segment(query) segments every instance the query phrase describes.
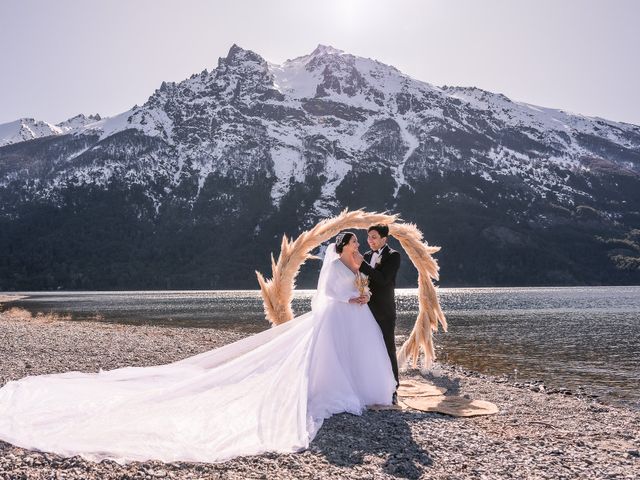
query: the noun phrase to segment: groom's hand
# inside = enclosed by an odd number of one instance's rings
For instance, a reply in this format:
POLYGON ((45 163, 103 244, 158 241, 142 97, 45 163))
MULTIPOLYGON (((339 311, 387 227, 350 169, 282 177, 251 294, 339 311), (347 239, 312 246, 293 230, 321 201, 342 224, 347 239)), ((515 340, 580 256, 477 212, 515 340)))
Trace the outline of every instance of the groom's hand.
POLYGON ((362 262, 364 261, 364 257, 361 255, 359 251, 355 251, 354 254, 354 260, 357 266, 359 267, 362 262))

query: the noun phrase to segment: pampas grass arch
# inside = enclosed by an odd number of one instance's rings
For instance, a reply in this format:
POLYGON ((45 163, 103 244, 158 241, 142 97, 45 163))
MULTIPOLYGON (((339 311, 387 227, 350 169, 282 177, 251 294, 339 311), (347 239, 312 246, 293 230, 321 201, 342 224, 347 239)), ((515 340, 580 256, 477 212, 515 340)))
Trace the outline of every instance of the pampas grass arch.
POLYGON ((310 252, 343 230, 350 229, 366 229, 370 226, 378 224, 388 225, 390 235, 398 240, 418 271, 419 311, 413 330, 398 352, 399 366, 404 367, 410 361, 415 368, 422 350, 425 356, 424 366, 429 367, 435 358, 432 333, 438 330, 439 323, 446 332, 447 323, 438 301, 437 292, 432 280, 438 280, 438 264, 432 256, 441 247, 431 246, 424 242, 422 233, 415 225, 401 222, 396 215, 369 213, 362 210, 345 211, 333 218, 323 220, 311 229, 302 233, 294 240, 289 240, 285 234, 282 240, 280 253, 277 262, 271 254, 272 268, 272 278, 267 280, 260 272, 256 272, 263 299, 266 319, 274 325, 279 325, 293 319, 291 304, 296 277, 302 264, 314 256, 310 252))

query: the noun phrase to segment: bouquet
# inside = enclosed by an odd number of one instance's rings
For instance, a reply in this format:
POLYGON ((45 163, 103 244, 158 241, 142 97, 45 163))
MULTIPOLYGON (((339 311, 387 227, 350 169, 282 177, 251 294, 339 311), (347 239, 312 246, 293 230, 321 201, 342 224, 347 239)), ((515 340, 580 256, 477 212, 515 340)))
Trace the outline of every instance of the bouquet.
POLYGON ((357 288, 360 295, 370 297, 371 295, 369 287, 369 281, 368 276, 358 272, 355 279, 355 285, 357 288))

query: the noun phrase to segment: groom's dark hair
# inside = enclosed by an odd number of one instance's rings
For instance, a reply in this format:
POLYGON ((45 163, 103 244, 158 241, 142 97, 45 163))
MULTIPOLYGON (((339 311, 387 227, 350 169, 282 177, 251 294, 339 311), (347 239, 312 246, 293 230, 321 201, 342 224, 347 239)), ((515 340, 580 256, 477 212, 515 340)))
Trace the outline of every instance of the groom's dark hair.
POLYGON ((381 237, 388 237, 389 233, 389 227, 385 225, 375 225, 368 228, 368 232, 369 232, 373 230, 377 231, 381 237))

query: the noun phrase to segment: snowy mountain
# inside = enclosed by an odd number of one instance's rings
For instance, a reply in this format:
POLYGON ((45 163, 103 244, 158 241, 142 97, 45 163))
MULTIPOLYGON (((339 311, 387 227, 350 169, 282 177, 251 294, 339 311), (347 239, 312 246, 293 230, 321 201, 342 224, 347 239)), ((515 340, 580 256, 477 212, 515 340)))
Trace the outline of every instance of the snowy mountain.
POLYGON ((94 122, 101 120, 99 114, 87 116, 80 114, 67 120, 55 125, 44 121, 36 120, 32 118, 24 118, 11 122, 0 125, 0 146, 9 145, 44 137, 74 133, 94 122))
POLYGON ((46 122, 36 120, 32 118, 23 118, 12 122, 0 124, 0 146, 18 143, 34 139, 52 135, 58 135, 63 133, 62 129, 56 126, 46 122))
POLYGON ((83 114, 79 114, 62 122, 56 125, 62 130, 62 133, 74 133, 98 121, 102 120, 101 116, 98 114, 86 116, 83 114))
MULTIPOLYGON (((638 236, 640 225, 640 127, 512 101, 503 95, 472 88, 438 87, 411 78, 391 66, 320 45, 310 54, 277 65, 235 45, 211 72, 206 70, 178 83, 163 83, 144 104, 111 118, 79 116, 47 129, 20 120, 0 127, 0 208, 0 213, 12 232, 4 238, 10 246, 24 222, 32 222, 34 205, 56 209, 68 223, 78 212, 70 206, 82 204, 88 213, 104 202, 119 203, 132 216, 124 225, 144 246, 159 240, 158 254, 171 255, 166 236, 173 249, 198 244, 200 249, 187 254, 197 274, 174 273, 187 265, 166 267, 167 286, 176 285, 176 274, 187 277, 179 286, 253 286, 252 269, 277 243, 273 238, 284 231, 292 233, 347 206, 396 211, 423 227, 430 241, 444 245, 442 256, 443 278, 459 284, 500 284, 527 283, 522 271, 533 268, 532 283, 558 284, 638 282, 640 266, 638 236), (217 260, 220 248, 248 255, 251 260, 237 273, 228 260, 217 260), (490 263, 505 253, 521 262, 490 263), (478 245, 488 257, 479 261, 478 245), (567 239, 574 239, 573 248, 565 248, 567 239), (261 248, 247 249, 248 240, 261 248), (225 229, 223 239, 213 233, 225 229)), ((103 238, 95 232, 86 238, 99 244, 103 238)), ((143 285, 137 278, 126 285, 143 285)))

